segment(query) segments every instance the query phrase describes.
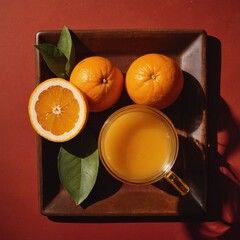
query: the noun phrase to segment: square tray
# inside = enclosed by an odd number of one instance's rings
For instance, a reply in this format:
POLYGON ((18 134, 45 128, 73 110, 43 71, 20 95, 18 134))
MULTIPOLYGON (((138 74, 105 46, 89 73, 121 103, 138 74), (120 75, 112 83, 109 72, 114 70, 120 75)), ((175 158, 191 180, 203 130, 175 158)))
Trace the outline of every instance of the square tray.
MULTIPOLYGON (((59 179, 57 169, 57 156, 61 144, 50 142, 38 136, 40 210, 43 215, 50 216, 133 216, 178 216, 201 215, 206 211, 207 179, 207 164, 206 160, 207 138, 207 110, 206 65, 206 33, 202 30, 78 30, 72 32, 76 50, 77 61, 92 55, 99 55, 110 59, 120 68, 124 75, 133 60, 142 55, 153 52, 168 55, 177 61, 183 70, 185 82, 183 92, 174 104, 163 110, 173 122, 178 130, 180 144, 178 157, 173 169, 190 187, 190 193, 183 197, 179 196, 171 186, 163 180, 155 184, 144 186, 134 186, 123 184, 115 180, 109 175, 101 164, 96 184, 89 196, 80 206, 76 206, 74 202, 62 186, 59 179)), ((125 91, 124 91, 118 103, 110 109, 99 113, 90 113, 87 125, 97 138, 102 124, 111 113, 121 107, 132 103, 125 91)), ((50 77, 54 77, 37 51, 36 57, 37 83, 41 82, 50 77)), ((41 31, 36 34, 36 44, 43 43, 49 43, 56 44, 61 31, 41 31)))

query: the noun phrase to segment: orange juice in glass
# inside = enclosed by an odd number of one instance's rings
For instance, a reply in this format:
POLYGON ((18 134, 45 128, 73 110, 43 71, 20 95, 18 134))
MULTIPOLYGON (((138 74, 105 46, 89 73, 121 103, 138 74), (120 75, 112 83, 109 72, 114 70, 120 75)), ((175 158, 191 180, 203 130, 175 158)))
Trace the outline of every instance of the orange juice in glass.
POLYGON ((178 151, 178 137, 174 126, 168 117, 160 111, 154 108, 142 105, 134 104, 122 108, 113 113, 105 122, 100 132, 99 139, 99 151, 101 160, 108 171, 117 179, 123 182, 131 184, 150 184, 164 178, 169 182, 184 196, 189 190, 188 186, 175 174, 171 170, 172 167, 177 157, 178 151))

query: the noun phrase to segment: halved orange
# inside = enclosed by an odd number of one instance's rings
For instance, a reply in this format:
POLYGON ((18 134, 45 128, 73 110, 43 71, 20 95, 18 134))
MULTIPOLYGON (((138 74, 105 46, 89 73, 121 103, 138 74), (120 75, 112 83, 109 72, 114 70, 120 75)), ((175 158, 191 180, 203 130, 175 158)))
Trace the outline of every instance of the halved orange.
POLYGON ((28 109, 30 121, 35 131, 41 136, 51 141, 56 142, 62 142, 67 141, 71 139, 77 135, 84 127, 86 123, 88 116, 88 105, 84 95, 78 88, 66 80, 59 78, 51 78, 41 83, 35 88, 30 97, 29 102, 28 109))

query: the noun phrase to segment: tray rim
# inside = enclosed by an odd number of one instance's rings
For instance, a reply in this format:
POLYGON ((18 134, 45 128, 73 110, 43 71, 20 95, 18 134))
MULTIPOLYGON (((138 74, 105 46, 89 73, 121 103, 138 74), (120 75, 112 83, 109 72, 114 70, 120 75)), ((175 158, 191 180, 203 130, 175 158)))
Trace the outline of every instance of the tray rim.
MULTIPOLYGON (((74 33, 91 34, 101 33, 102 34, 109 34, 113 33, 122 34, 122 33, 127 34, 131 33, 133 35, 150 33, 149 34, 165 33, 186 34, 198 34, 203 36, 203 44, 202 59, 204 59, 206 64, 203 67, 204 74, 203 75, 205 85, 204 90, 207 98, 208 98, 207 79, 207 33, 204 29, 198 28, 200 29, 168 29, 150 28, 148 29, 74 29, 69 31, 74 33)), ((38 174, 40 206, 39 205, 41 214, 49 217, 53 216, 72 217, 94 217, 92 216, 101 217, 116 217, 114 216, 120 217, 128 216, 136 217, 144 215, 139 214, 131 215, 133 214, 120 215, 116 213, 112 214, 101 214, 97 213, 95 216, 93 213, 70 215, 60 214, 62 213, 49 214, 44 211, 43 200, 43 193, 42 188, 43 190, 42 177, 42 167, 41 163, 42 159, 42 137, 36 135, 37 141, 38 166, 38 174)), ((41 30, 36 32, 35 39, 35 43, 38 44, 39 37, 43 34, 59 34, 62 30, 41 30)), ((36 84, 40 83, 40 70, 41 72, 39 57, 40 59, 40 53, 36 50, 36 84)), ((161 217, 166 218, 164 217, 182 218, 188 215, 183 215, 161 214, 159 215, 146 215, 146 217, 161 217)), ((206 213, 207 209, 206 202, 207 204, 207 194, 205 194, 205 199, 203 199, 204 205, 203 212, 206 213)), ((206 135, 205 137, 207 147, 208 145, 207 130, 208 120, 206 123, 206 135)), ((208 108, 207 108, 204 112, 207 121, 208 108)), ((207 192, 207 180, 206 178, 205 189, 207 192)), ((206 152, 206 158, 207 156, 207 150, 206 152)), ((206 176, 207 179, 207 173, 206 176)))

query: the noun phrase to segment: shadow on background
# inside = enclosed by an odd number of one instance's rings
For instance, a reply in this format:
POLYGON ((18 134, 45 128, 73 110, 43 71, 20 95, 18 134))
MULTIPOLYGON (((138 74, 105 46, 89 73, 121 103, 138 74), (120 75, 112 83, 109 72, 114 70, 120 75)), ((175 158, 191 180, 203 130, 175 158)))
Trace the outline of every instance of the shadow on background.
MULTIPOLYGON (((239 140, 239 130, 236 123, 233 118, 230 110, 226 103, 220 96, 221 49, 221 44, 219 40, 209 35, 207 40, 208 50, 207 54, 208 58, 208 107, 208 136, 210 147, 208 150, 208 181, 207 204, 207 212, 201 216, 171 217, 167 216, 155 217, 139 217, 135 216, 129 217, 82 217, 49 217, 50 220, 61 222, 142 222, 146 221, 151 222, 158 222, 169 221, 167 222, 181 221, 185 222, 186 227, 194 240, 203 239, 210 239, 214 237, 223 240, 228 239, 235 240, 237 235, 239 239, 240 194, 239 187, 236 182, 231 180, 219 170, 221 166, 234 178, 238 181, 227 160, 229 156, 236 147, 239 140), (221 155, 218 153, 217 132, 224 130, 228 132, 229 142, 225 147, 225 151, 221 155), (223 211, 223 206, 229 208, 223 211)), ((98 181, 100 185, 95 188, 85 207, 89 206, 95 201, 97 196, 99 196, 98 189, 106 189, 106 191, 114 186, 109 186, 113 179, 109 180, 108 175, 104 173, 104 168, 100 172, 104 175, 98 176, 105 179, 103 183, 98 181)), ((198 120, 201 122, 202 118, 202 110, 206 108, 206 101, 195 102, 198 106, 193 112, 189 111, 190 114, 199 116, 198 120), (201 109, 195 113, 194 111, 201 109)), ((201 163, 201 153, 194 143, 189 139, 184 139, 180 138, 180 141, 185 141, 188 147, 194 146, 194 150, 193 154, 198 155, 201 163)), ((186 196, 183 202, 181 208, 186 209, 197 202, 192 200, 192 196, 186 196)), ((198 122, 185 126, 186 132, 192 132, 200 124, 198 122)), ((185 72, 184 77, 188 79, 187 90, 191 89, 195 81, 185 72)), ((97 114, 89 121, 96 136, 98 127, 94 125, 94 119, 97 114)), ((173 113, 172 117, 174 123, 179 121, 173 118, 177 116, 177 114, 174 115, 174 106, 169 110, 169 114, 173 113)), ((166 185, 165 191, 176 194, 171 187, 166 185)), ((194 184, 199 185, 198 178, 192 175, 193 181, 195 178, 194 184)), ((113 182, 116 192, 120 186, 113 182)), ((196 91, 191 97, 195 98, 196 91)), ((192 119, 190 115, 187 119, 192 119)), ((112 193, 106 192, 107 195, 112 193)), ((191 166, 193 168, 198 166, 191 166)))
POLYGON ((239 175, 238 178, 228 161, 229 156, 239 145, 239 141, 240 133, 237 125, 226 102, 220 97, 220 83, 221 61, 221 44, 219 40, 209 35, 208 40, 208 97, 208 137, 210 145, 208 157, 208 187, 207 212, 205 220, 201 222, 200 221, 186 223, 187 228, 191 234, 193 239, 210 239, 235 240, 239 239, 240 233, 239 227, 240 219, 240 200, 239 175), (218 151, 217 133, 221 131, 225 131, 228 137, 228 143, 224 146, 224 149, 221 154, 218 151))

